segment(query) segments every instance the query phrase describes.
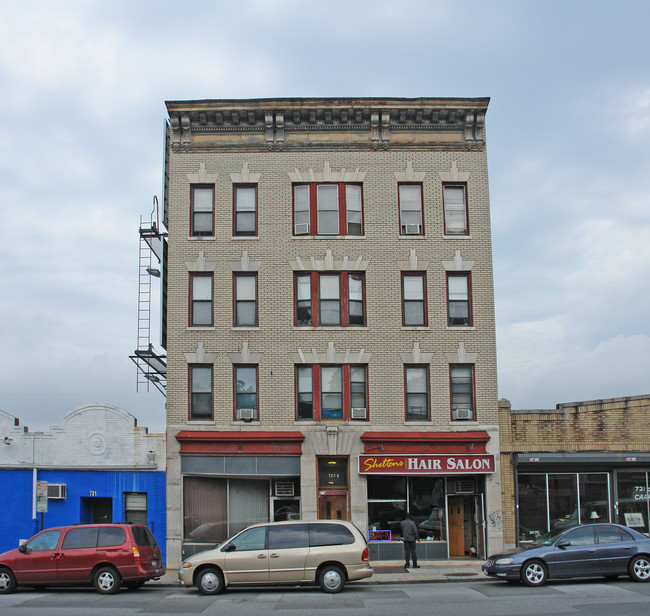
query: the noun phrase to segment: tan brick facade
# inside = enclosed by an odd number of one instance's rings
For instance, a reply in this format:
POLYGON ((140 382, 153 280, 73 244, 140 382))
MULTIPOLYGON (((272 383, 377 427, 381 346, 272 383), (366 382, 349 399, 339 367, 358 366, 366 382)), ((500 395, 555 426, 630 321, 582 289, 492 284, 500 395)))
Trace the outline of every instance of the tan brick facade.
MULTIPOLYGON (((513 546, 517 540, 517 527, 516 512, 517 504, 515 470, 517 463, 516 455, 521 460, 540 460, 540 472, 579 472, 583 470, 610 472, 623 469, 646 469, 649 463, 634 453, 648 454, 650 439, 650 396, 627 397, 559 404, 553 410, 513 410, 507 400, 499 401, 501 450, 501 480, 503 488, 503 521, 504 543, 513 546), (566 455, 563 463, 554 462, 553 468, 541 466, 545 460, 540 454, 566 455), (621 454, 620 459, 609 463, 602 460, 604 454, 621 454), (599 462, 590 461, 590 454, 599 462)), ((534 462, 527 465, 527 472, 536 472, 534 462)), ((625 522, 621 519, 613 521, 625 522)))
MULTIPOLYGON (((169 256, 167 266, 167 331, 168 523, 170 563, 180 556, 182 528, 182 485, 177 434, 180 430, 253 432, 298 431, 304 435, 301 462, 301 513, 304 518, 317 517, 316 456, 327 455, 350 456, 349 515, 362 529, 367 527, 365 477, 355 473, 357 456, 364 451, 360 436, 366 432, 486 432, 491 436, 486 450, 499 460, 495 331, 488 181, 483 122, 487 99, 358 99, 336 100, 294 99, 259 101, 201 101, 168 103, 171 129, 165 221, 169 232, 169 256), (367 367, 367 421, 296 421, 295 365, 302 363, 361 364, 367 367), (294 325, 294 275, 296 271, 365 272, 365 327, 303 327, 294 325), (305 182, 354 182, 363 185, 363 236, 294 236, 292 185, 297 178, 305 182), (429 365, 430 420, 415 422, 405 420, 404 366, 408 363, 429 365), (251 423, 234 419, 233 363, 258 365, 259 418, 251 423), (451 421, 449 364, 473 364, 476 421, 451 421), (213 365, 213 420, 189 420, 188 364, 208 362, 213 365), (401 273, 407 270, 426 273, 427 326, 402 326, 401 273), (214 274, 213 327, 189 327, 189 273, 200 271, 214 274), (449 271, 471 272, 472 326, 447 326, 447 276, 449 271), (257 272, 257 327, 233 327, 233 272, 257 272), (423 186, 424 235, 400 235, 398 182, 416 180, 423 186), (233 236, 233 184, 238 182, 257 186, 258 232, 253 238, 233 236), (461 236, 444 235, 443 190, 444 181, 466 185, 470 234, 461 236), (190 237, 190 191, 193 183, 214 186, 214 237, 190 237)), ((500 519, 499 471, 487 477, 487 513, 492 521, 500 519)), ((498 522, 488 529, 488 544, 498 549, 502 537, 498 522)))

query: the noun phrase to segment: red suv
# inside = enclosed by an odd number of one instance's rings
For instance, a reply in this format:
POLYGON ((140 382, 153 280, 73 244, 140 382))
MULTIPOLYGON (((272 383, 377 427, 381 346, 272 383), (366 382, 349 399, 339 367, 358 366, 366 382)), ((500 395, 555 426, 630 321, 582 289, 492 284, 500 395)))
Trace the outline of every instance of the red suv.
POLYGON ((128 589, 137 589, 148 580, 158 578, 165 573, 160 550, 152 533, 146 526, 125 524, 91 524, 53 528, 42 531, 16 549, 0 554, 0 593, 12 593, 18 585, 40 586, 51 585, 77 585, 92 584, 99 593, 114 594, 123 582, 128 589))

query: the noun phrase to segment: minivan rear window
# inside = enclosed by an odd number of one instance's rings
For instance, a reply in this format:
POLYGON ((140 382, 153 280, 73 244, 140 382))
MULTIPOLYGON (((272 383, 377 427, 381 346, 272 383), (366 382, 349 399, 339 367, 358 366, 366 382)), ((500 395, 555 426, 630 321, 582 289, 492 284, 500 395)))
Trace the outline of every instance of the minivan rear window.
POLYGON ((355 540, 353 535, 347 527, 336 524, 330 524, 325 523, 321 524, 309 524, 310 532, 310 546, 318 546, 339 545, 352 544, 355 540))
POLYGON ((133 526, 131 527, 134 540, 137 545, 141 547, 148 546, 152 546, 152 547, 157 545, 155 539, 149 529, 145 526, 133 526))
POLYGON ((309 546, 308 524, 289 524, 291 525, 268 526, 268 541, 269 549, 305 548, 309 546))
POLYGON ((66 534, 62 544, 61 549, 95 548, 97 545, 99 528, 94 527, 87 528, 82 528, 70 529, 66 534))
POLYGON ((123 545, 126 541, 126 534, 124 529, 120 527, 100 527, 99 534, 98 547, 105 547, 123 545))

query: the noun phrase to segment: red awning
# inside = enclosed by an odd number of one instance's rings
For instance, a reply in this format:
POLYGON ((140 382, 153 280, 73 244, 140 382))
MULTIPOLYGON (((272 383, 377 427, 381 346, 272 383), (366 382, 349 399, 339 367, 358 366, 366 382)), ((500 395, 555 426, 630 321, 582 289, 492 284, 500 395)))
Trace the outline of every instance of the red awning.
POLYGON ((301 432, 254 432, 232 431, 192 431, 184 430, 175 435, 180 444, 180 454, 185 455, 189 454, 212 455, 301 455, 304 436, 301 432))
POLYGON ((364 447, 364 454, 427 454, 470 453, 478 454, 486 452, 486 444, 491 439, 486 431, 455 431, 453 432, 365 432, 361 437, 364 447))

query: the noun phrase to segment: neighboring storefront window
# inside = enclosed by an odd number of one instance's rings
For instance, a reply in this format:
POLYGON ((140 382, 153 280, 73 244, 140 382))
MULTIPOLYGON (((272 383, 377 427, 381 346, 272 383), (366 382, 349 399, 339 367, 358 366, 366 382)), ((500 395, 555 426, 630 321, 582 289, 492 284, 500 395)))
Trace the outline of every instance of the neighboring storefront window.
POLYGON ((637 472, 625 473, 619 472, 616 479, 618 500, 618 519, 619 523, 623 524, 640 532, 648 534, 649 530, 649 499, 650 493, 648 479, 648 472, 637 472))
POLYGON ((369 475, 367 479, 368 493, 368 529, 376 531, 391 531, 392 539, 397 540, 400 535, 400 523, 409 511, 418 527, 420 538, 425 541, 446 540, 444 478, 424 477, 389 477, 369 475))
POLYGON ((519 523, 518 537, 520 541, 531 541, 550 530, 591 522, 610 522, 609 476, 605 473, 562 473, 532 474, 520 473, 518 480, 518 501, 519 523))

